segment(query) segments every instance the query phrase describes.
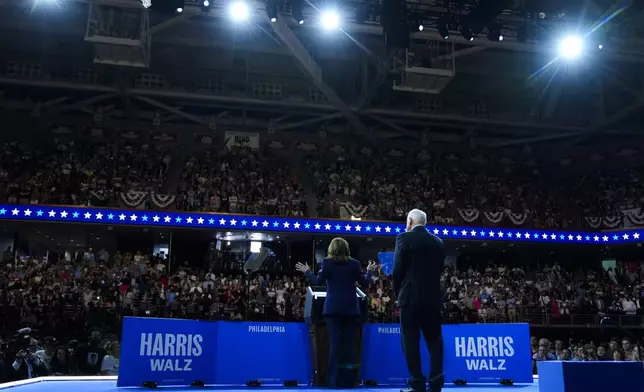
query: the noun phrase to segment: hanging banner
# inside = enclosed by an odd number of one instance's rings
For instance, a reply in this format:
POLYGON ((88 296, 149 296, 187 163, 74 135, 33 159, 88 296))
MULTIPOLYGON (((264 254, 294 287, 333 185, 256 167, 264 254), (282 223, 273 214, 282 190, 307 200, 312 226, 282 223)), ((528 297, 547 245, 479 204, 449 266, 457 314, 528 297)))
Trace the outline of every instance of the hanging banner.
MULTIPOLYGON (((530 349, 530 337, 528 324, 463 324, 461 325, 444 325, 443 330, 445 383, 451 383, 458 379, 474 384, 497 383, 502 379, 508 379, 516 383, 533 383, 530 349)), ((366 324, 363 336, 362 374, 361 380, 374 380, 380 385, 404 385, 410 378, 402 350, 400 326, 396 324, 366 324)), ((421 350, 422 368, 424 372, 429 372, 429 351, 421 341, 421 350)))
POLYGON ((231 131, 225 131, 225 145, 227 149, 240 148, 255 150, 259 149, 260 144, 259 139, 260 138, 258 133, 243 132, 231 131))
POLYGON ((141 387, 146 382, 153 382, 160 386, 189 386, 195 381, 211 384, 216 384, 215 374, 217 351, 217 323, 204 321, 192 320, 126 317, 123 322, 120 366, 117 383, 117 387, 141 387))

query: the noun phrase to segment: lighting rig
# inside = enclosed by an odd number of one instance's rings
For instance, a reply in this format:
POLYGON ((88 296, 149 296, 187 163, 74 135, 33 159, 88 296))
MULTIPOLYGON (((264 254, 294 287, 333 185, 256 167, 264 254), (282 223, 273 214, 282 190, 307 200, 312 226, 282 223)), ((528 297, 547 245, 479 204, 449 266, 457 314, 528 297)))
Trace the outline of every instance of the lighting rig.
POLYGON ((360 25, 381 25, 387 46, 406 49, 417 33, 432 30, 447 41, 460 36, 466 42, 483 39, 498 43, 507 38, 520 42, 549 43, 559 50, 559 58, 565 60, 575 59, 591 50, 602 50, 606 44, 605 40, 604 25, 628 8, 629 3, 625 2, 613 11, 610 16, 592 26, 577 28, 573 31, 562 31, 563 14, 555 11, 543 12, 537 8, 519 11, 508 8, 509 1, 503 0, 474 1, 435 1, 410 3, 406 0, 357 1, 329 2, 320 3, 301 0, 263 0, 259 2, 243 0, 141 0, 146 8, 166 13, 182 13, 187 6, 198 7, 203 12, 225 9, 224 13, 235 23, 244 23, 252 21, 258 11, 265 14, 272 23, 281 18, 287 18, 295 24, 319 27, 325 31, 341 30, 349 23, 360 25))

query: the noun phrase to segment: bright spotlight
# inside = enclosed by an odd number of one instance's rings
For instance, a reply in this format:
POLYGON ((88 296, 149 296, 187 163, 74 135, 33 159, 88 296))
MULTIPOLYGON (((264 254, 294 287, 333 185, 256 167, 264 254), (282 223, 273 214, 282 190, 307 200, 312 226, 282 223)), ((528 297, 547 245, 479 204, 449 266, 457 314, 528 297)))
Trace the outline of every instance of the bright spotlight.
POLYGON ((230 16, 234 21, 238 22, 242 22, 248 20, 250 12, 249 8, 247 4, 241 1, 235 1, 231 6, 229 12, 230 12, 230 16))
POLYGON ((322 27, 326 30, 335 30, 339 28, 340 22, 340 18, 337 12, 333 11, 326 11, 321 14, 321 21, 322 27))
POLYGON ((577 57, 582 54, 584 47, 582 38, 578 36, 570 36, 565 38, 560 42, 559 49, 559 53, 560 57, 569 59, 573 59, 577 57))
POLYGON ((182 13, 183 12, 183 8, 179 7, 175 10, 179 13, 182 13))
POLYGON ((204 0, 203 2, 203 6, 205 7, 209 7, 210 6, 210 2, 208 0, 204 0))
POLYGON ((601 50, 603 49, 603 45, 601 43, 599 46, 598 44, 598 49, 601 50))

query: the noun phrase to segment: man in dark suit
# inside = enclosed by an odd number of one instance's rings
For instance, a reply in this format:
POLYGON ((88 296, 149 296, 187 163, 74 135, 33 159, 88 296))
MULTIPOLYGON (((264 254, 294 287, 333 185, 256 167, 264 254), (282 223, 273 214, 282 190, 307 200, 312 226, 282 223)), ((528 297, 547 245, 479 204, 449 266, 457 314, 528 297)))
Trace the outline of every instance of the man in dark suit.
POLYGON ((328 248, 328 257, 322 260, 321 267, 317 276, 312 272, 306 264, 296 263, 296 269, 304 274, 314 285, 327 284, 327 292, 324 304, 323 313, 330 338, 329 357, 329 368, 328 387, 333 388, 351 388, 357 379, 358 363, 355 353, 355 342, 359 325, 360 307, 359 301, 356 295, 356 281, 364 288, 369 287, 372 272, 376 267, 375 263, 369 262, 366 274, 362 273, 360 262, 350 257, 349 246, 346 240, 339 238, 334 238, 328 248))
POLYGON ((411 378, 409 382, 410 390, 424 392, 426 379, 421 368, 420 339, 422 334, 430 353, 431 367, 429 377, 429 387, 431 392, 440 392, 444 384, 443 367, 443 346, 441 324, 441 311, 443 304, 443 298, 440 279, 444 265, 445 255, 443 243, 441 239, 426 230, 427 216, 422 210, 414 209, 408 213, 406 232, 398 235, 394 254, 393 285, 400 311, 401 333, 404 353, 411 378))

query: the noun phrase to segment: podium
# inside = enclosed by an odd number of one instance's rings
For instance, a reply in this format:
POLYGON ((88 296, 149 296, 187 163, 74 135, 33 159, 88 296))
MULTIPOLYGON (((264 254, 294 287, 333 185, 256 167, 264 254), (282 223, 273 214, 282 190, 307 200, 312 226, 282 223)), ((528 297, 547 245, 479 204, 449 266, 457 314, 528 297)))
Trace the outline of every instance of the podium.
MULTIPOLYGON (((304 312, 304 317, 308 326, 311 348, 312 364, 313 368, 312 377, 312 385, 319 387, 326 387, 328 382, 329 349, 330 341, 328 332, 323 315, 324 302, 326 297, 326 287, 322 286, 312 287, 307 287, 304 312)), ((356 325, 356 346, 354 347, 356 360, 360 363, 361 357, 363 324, 366 320, 368 307, 366 295, 358 288, 356 288, 356 295, 359 300, 361 314, 356 325)), ((360 372, 358 368, 356 372, 354 387, 360 386, 360 372)))

